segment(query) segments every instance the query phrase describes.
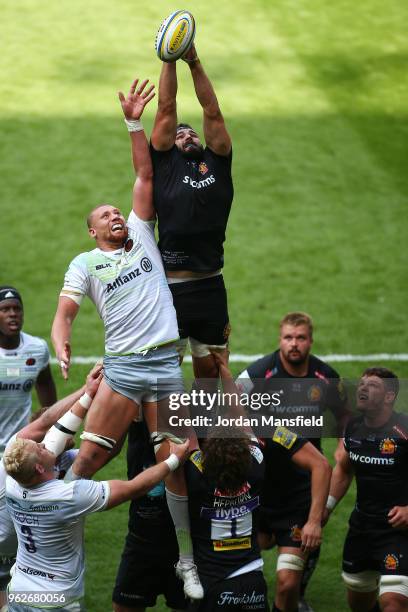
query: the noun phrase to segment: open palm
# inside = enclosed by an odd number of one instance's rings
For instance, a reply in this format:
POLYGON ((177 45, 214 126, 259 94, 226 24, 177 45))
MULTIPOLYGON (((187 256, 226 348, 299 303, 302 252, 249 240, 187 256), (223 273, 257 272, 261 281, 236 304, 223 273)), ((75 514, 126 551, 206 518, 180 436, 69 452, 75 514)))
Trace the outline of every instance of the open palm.
POLYGON ((139 120, 145 107, 155 95, 154 89, 155 85, 151 85, 146 89, 149 80, 145 79, 138 88, 139 79, 134 79, 126 98, 122 92, 119 92, 119 97, 125 118, 129 120, 139 120))

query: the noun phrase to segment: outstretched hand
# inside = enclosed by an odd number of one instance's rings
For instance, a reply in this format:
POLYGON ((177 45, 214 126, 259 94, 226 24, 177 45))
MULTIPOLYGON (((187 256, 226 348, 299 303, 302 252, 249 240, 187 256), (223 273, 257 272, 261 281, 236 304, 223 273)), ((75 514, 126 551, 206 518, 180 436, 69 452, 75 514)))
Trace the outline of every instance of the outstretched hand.
POLYGON ((138 88, 139 79, 134 79, 126 98, 122 91, 118 93, 119 98, 125 118, 129 120, 136 120, 140 119, 146 105, 152 100, 155 95, 154 89, 155 85, 150 85, 145 92, 145 88, 150 80, 145 79, 138 88))

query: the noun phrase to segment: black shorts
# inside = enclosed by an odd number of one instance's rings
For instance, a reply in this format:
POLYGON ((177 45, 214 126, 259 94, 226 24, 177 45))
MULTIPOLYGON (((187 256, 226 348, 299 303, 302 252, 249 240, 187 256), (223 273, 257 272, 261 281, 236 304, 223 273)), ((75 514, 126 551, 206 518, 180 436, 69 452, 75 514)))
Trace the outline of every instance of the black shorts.
POLYGON ((198 612, 212 612, 218 610, 223 612, 228 610, 241 611, 268 612, 269 608, 267 600, 267 586, 262 571, 253 571, 241 575, 218 582, 207 591, 203 600, 199 606, 192 608, 198 612))
POLYGON ((161 594, 165 595, 166 605, 170 608, 183 610, 188 608, 188 603, 184 596, 182 581, 176 577, 174 566, 178 560, 178 550, 166 551, 163 545, 154 548, 139 540, 132 533, 128 533, 117 575, 112 598, 113 602, 129 607, 153 607, 156 603, 157 596, 161 594))
POLYGON ((349 528, 346 538, 343 551, 343 571, 350 573, 357 573, 368 570, 378 571, 381 575, 401 575, 408 576, 408 531, 395 529, 383 522, 376 522, 361 518, 355 510, 350 517, 349 528))
POLYGON ((301 540, 301 529, 307 521, 309 512, 309 507, 303 509, 299 509, 291 511, 289 510, 286 515, 278 515, 267 508, 260 506, 258 517, 258 531, 275 537, 276 545, 282 547, 287 547, 300 548, 302 543, 301 540))
POLYGON ((215 345, 224 345, 228 340, 230 330, 226 291, 222 274, 211 278, 199 280, 170 284, 169 287, 173 296, 173 301, 177 316, 180 338, 184 339, 190 337, 204 344, 215 345))

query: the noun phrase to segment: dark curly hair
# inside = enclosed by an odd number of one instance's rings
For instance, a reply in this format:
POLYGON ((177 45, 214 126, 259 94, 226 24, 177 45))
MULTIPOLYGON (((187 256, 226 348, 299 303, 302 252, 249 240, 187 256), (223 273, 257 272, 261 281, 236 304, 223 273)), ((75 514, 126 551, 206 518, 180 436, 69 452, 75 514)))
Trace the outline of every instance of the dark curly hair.
POLYGON ((217 427, 217 432, 206 439, 202 447, 203 463, 203 474, 208 483, 213 485, 227 495, 232 495, 237 492, 248 479, 251 466, 250 439, 238 430, 234 432, 229 428, 224 431, 217 427))

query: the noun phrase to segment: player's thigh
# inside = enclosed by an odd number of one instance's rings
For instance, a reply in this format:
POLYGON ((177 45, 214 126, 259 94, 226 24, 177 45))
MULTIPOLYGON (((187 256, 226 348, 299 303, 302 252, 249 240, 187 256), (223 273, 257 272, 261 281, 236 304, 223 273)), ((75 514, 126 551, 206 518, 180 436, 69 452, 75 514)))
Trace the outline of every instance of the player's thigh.
POLYGON ((100 385, 97 393, 88 412, 85 424, 85 431, 119 440, 127 430, 134 419, 139 417, 139 407, 135 401, 115 391, 103 380, 100 385))
POLYGON ((267 612, 269 609, 267 598, 267 586, 262 571, 252 571, 233 578, 222 580, 206 591, 203 601, 198 608, 198 612, 233 611, 248 610, 250 605, 259 612, 267 612), (251 600, 251 604, 247 604, 249 596, 251 600))
POLYGON ((112 596, 115 611, 120 612, 125 612, 128 610, 142 610, 147 607, 155 606, 157 597, 162 591, 162 587, 158 571, 158 567, 161 557, 149 551, 149 547, 145 541, 142 542, 136 535, 128 532, 125 542, 117 574, 112 596))
POLYGON ((400 530, 388 528, 376 534, 375 553, 380 565, 380 571, 381 575, 379 592, 382 609, 397 612, 408 610, 408 533, 404 530, 400 530))

